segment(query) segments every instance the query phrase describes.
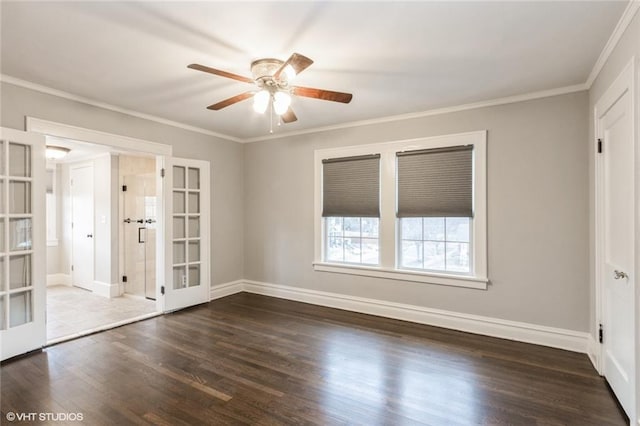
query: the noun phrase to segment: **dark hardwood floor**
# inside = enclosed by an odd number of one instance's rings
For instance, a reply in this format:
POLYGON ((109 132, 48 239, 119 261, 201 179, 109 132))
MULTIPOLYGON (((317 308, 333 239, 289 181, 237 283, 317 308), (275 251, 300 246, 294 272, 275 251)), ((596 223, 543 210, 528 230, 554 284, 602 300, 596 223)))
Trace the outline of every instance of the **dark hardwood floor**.
POLYGON ((386 425, 415 424, 444 425, 621 425, 625 423, 611 395, 585 355, 266 297, 241 293, 200 306, 50 347, 42 352, 1 365, 1 424, 5 424, 6 413, 82 413, 83 424, 153 424, 168 425, 191 424, 335 424, 386 425))

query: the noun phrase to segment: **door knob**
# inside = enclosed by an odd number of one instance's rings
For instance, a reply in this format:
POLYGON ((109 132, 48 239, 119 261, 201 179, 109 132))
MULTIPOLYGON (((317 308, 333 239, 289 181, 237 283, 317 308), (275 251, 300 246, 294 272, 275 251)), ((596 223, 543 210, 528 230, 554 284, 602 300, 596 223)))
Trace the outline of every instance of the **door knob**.
POLYGON ((617 279, 628 278, 628 274, 627 274, 624 272, 618 270, 614 270, 614 279, 619 280, 617 279))
POLYGON ((93 235, 91 234, 87 234, 87 238, 93 238, 93 235))

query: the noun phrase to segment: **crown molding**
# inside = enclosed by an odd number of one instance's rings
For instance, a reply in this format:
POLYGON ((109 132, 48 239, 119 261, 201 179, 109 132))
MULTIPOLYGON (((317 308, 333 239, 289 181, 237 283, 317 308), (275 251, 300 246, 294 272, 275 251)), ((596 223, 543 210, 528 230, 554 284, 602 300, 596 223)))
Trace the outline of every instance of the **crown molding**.
POLYGON ((458 112, 468 110, 514 103, 567 94, 586 90, 588 89, 584 83, 547 90, 534 92, 472 103, 449 107, 427 110, 419 112, 370 119, 350 122, 334 125, 320 127, 291 132, 244 139, 242 142, 249 143, 301 135, 355 127, 385 123, 458 112))
POLYGON ((194 132, 216 137, 235 142, 243 142, 243 139, 216 132, 206 129, 178 122, 120 107, 67 92, 24 80, 4 74, 0 74, 0 81, 21 87, 79 102, 120 113, 151 121, 194 132))
POLYGON ((640 0, 631 0, 625 9, 611 35, 600 54, 589 75, 585 83, 587 89, 590 89, 595 80, 598 76, 612 52, 615 48, 637 12, 640 8, 640 0))

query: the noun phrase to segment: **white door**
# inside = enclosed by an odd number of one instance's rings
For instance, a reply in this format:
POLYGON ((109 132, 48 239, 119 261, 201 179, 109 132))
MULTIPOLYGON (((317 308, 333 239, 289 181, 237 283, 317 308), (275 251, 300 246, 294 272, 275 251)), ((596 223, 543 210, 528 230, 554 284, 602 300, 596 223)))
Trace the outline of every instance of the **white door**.
POLYGON ((46 343, 45 312, 46 308, 45 249, 45 169, 44 136, 22 132, 11 129, 0 128, 0 356, 2 360, 40 348, 46 343))
POLYGON ((170 237, 165 252, 166 277, 165 290, 165 311, 170 311, 206 302, 209 300, 210 288, 209 248, 210 244, 209 219, 209 162, 204 161, 172 158, 170 162, 165 184, 172 190, 167 203, 168 212, 165 217, 170 218, 167 222, 167 233, 170 237))
POLYGON ((635 415, 635 389, 634 282, 635 278, 634 263, 634 150, 632 93, 628 90, 620 90, 619 85, 614 84, 610 90, 615 91, 603 98, 609 100, 608 104, 599 104, 598 133, 602 148, 599 157, 598 185, 601 190, 598 200, 602 220, 599 244, 599 251, 603 341, 603 373, 628 416, 633 419, 635 415))
POLYGON ((92 164, 80 167, 72 167, 70 171, 71 187, 72 221, 72 285, 89 290, 93 290, 94 272, 94 189, 94 176, 92 164))

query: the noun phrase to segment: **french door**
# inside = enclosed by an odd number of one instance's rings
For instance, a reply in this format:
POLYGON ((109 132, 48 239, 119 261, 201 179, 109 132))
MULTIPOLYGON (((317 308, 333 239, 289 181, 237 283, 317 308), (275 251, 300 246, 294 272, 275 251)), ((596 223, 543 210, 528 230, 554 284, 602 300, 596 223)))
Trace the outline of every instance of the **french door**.
POLYGON ((45 250, 46 237, 45 222, 45 171, 44 136, 0 127, 0 356, 2 360, 40 348, 46 343, 45 311, 46 307, 45 250))
POLYGON ((209 162, 189 159, 171 158, 166 166, 165 184, 170 188, 171 193, 167 200, 166 208, 170 213, 166 214, 167 220, 165 225, 169 236, 165 249, 165 283, 165 311, 171 311, 198 304, 208 302, 210 293, 210 256, 209 252, 210 242, 209 162))

